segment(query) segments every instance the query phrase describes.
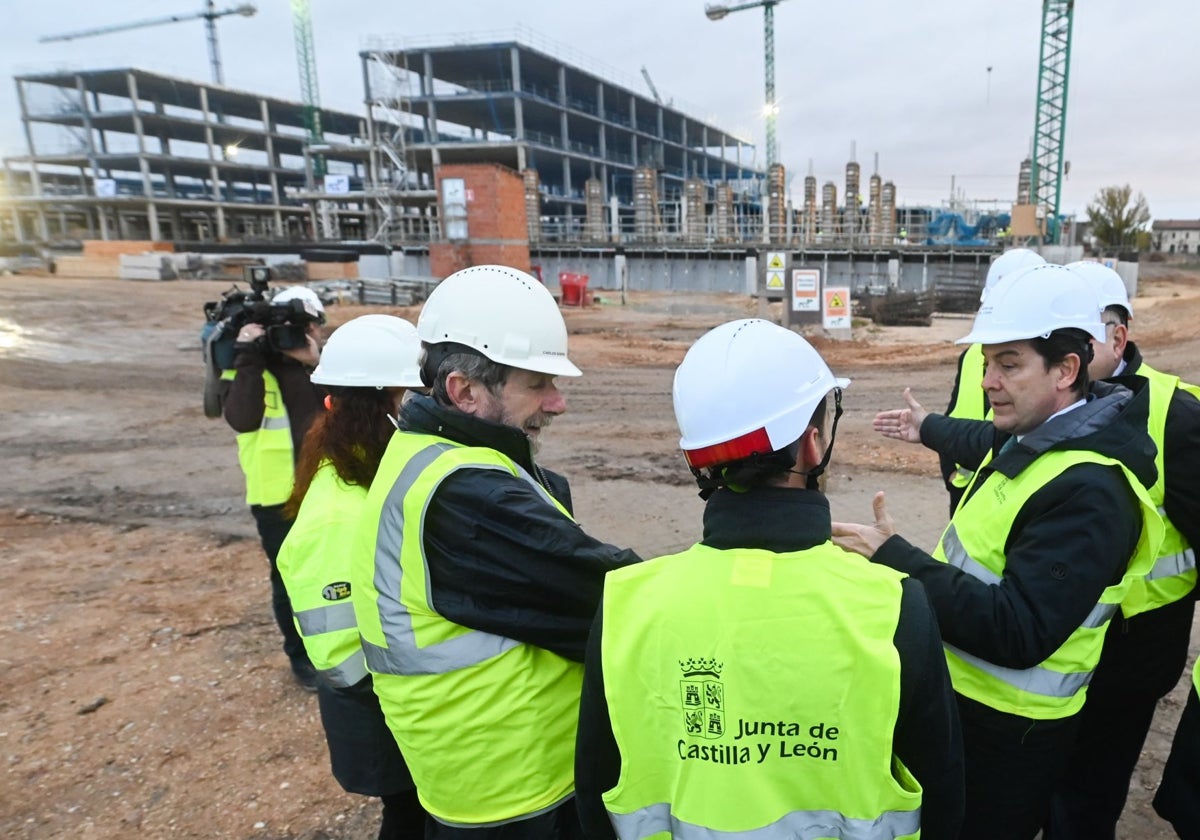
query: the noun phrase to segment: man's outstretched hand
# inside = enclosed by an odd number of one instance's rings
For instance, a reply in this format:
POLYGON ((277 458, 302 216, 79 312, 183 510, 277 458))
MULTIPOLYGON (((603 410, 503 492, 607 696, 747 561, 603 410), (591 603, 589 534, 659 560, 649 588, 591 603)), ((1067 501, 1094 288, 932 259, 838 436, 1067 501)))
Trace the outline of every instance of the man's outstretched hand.
POLYGON ((870 559, 881 545, 890 537, 895 534, 895 524, 886 508, 886 496, 882 490, 874 495, 872 503, 875 520, 874 525, 836 522, 832 522, 832 540, 835 545, 870 559))
POLYGON ((911 443, 920 443, 920 426, 929 414, 913 396, 910 388, 906 388, 902 394, 907 408, 883 411, 877 414, 873 422, 874 430, 887 437, 911 443))

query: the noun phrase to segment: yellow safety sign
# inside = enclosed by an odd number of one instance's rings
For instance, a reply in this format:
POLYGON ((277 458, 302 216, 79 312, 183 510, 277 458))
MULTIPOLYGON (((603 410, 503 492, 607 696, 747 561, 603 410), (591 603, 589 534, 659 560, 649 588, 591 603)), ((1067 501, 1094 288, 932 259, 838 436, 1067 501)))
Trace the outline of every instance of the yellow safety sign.
POLYGON ((770 270, 780 270, 784 269, 785 265, 783 254, 779 252, 771 252, 768 254, 767 267, 770 270))
POLYGON ((831 309, 836 308, 840 308, 844 306, 841 297, 835 293, 830 296, 829 302, 829 306, 831 309))
POLYGON ((772 290, 782 290, 785 284, 784 277, 784 272, 781 270, 768 270, 766 274, 766 288, 772 290))

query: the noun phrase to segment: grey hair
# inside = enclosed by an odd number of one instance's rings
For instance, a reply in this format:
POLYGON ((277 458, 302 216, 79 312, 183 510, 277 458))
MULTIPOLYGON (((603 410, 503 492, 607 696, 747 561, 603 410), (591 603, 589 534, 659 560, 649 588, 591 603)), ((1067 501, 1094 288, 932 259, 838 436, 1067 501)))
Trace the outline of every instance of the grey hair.
MULTIPOLYGON (((481 355, 471 352, 447 354, 439 363, 431 387, 431 395, 438 404, 445 406, 453 406, 446 387, 446 381, 450 373, 457 371, 467 378, 481 383, 492 396, 498 397, 509 376, 511 367, 493 361, 481 355)), ((423 349, 422 366, 425 361, 423 349)))

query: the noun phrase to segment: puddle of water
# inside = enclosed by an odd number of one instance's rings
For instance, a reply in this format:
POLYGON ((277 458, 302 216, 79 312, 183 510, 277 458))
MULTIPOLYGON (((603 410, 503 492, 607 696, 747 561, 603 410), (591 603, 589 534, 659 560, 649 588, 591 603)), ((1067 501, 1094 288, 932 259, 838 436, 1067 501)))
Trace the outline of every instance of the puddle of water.
POLYGON ((20 348, 27 343, 27 331, 18 324, 10 320, 0 318, 0 354, 7 355, 20 355, 20 348))

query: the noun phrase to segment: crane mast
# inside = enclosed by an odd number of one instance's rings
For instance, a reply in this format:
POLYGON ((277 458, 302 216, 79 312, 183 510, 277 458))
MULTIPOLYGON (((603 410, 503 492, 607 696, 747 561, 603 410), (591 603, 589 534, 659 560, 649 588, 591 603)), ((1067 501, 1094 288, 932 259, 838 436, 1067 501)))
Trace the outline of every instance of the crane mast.
MULTIPOLYGON (((296 55, 305 123, 310 146, 323 144, 324 140, 320 117, 319 91, 310 4, 309 0, 291 0, 296 55)), ((318 154, 313 159, 314 176, 319 177, 325 175, 325 161, 323 156, 318 154)))
POLYGON ((1031 164, 1030 196, 1033 203, 1047 210, 1047 240, 1056 241, 1058 231, 1057 220, 1060 208, 1061 184, 1064 173, 1064 158, 1063 153, 1069 74, 1070 48, 1074 6, 1074 0, 1043 0, 1042 24, 1033 153, 1031 164))

